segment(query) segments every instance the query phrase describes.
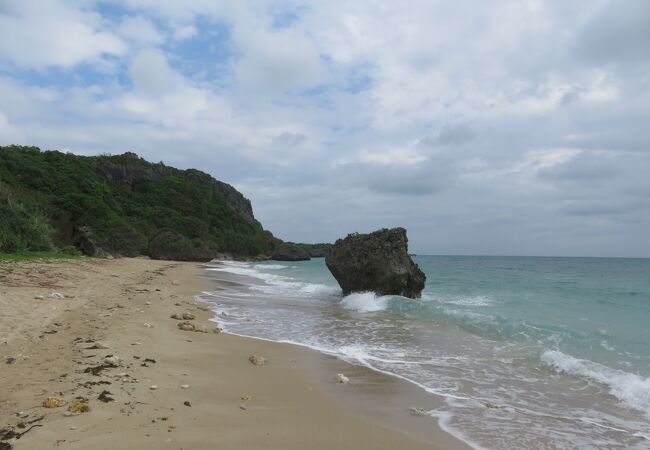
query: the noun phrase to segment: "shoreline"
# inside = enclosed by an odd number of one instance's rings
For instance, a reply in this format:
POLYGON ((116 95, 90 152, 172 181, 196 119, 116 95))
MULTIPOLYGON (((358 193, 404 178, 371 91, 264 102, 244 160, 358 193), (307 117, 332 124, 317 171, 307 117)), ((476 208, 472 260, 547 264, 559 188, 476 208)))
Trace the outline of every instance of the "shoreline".
POLYGON ((195 298, 202 291, 215 291, 215 282, 204 275, 203 265, 133 258, 116 260, 48 261, 29 261, 1 263, 0 294, 0 363, 15 359, 0 372, 0 426, 24 434, 18 439, 3 440, 16 448, 215 448, 362 448, 465 449, 470 448, 437 426, 433 418, 409 416, 407 407, 428 405, 404 404, 410 398, 418 398, 412 384, 310 349, 225 333, 197 333, 179 330, 171 314, 187 312, 196 316, 191 322, 204 326, 215 316, 195 298), (120 357, 117 367, 103 368, 97 377, 83 371, 101 365, 104 358, 110 354, 120 357), (91 411, 77 415, 64 412, 77 396, 86 401, 91 411), (66 407, 47 409, 40 405, 47 396, 58 396, 67 402, 66 407), (247 360, 253 354, 267 358, 265 366, 255 366, 247 360), (333 377, 342 370, 352 381, 341 385, 333 377), (105 403, 97 399, 104 390, 113 401, 105 403), (99 341, 108 349, 89 349, 99 341), (63 299, 48 297, 61 292, 63 299))

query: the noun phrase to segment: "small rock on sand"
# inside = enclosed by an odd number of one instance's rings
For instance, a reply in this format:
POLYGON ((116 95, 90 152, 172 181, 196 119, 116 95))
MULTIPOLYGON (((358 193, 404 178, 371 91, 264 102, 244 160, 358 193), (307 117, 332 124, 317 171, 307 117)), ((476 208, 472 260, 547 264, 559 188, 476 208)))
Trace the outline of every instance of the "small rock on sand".
POLYGON ((336 381, 343 384, 347 383, 350 381, 348 377, 341 373, 338 373, 336 376, 336 381))
POLYGON ((197 332, 207 333, 208 332, 206 327, 198 325, 196 325, 188 321, 184 321, 177 324, 178 328, 184 331, 188 331, 197 332))
POLYGON ((50 298, 63 299, 66 297, 62 294, 57 292, 54 292, 49 295, 50 298))
POLYGON ((222 329, 219 327, 217 326, 213 328, 212 331, 214 334, 218 334, 222 332, 222 329))
POLYGON ((246 410, 248 409, 246 405, 242 404, 238 407, 242 410, 246 410))
POLYGON ((242 395, 240 398, 245 401, 249 401, 253 399, 252 395, 246 394, 247 395, 242 395))
POLYGON ((184 406, 191 407, 191 405, 190 401, 184 401, 184 406))
POLYGON ((175 280, 174 279, 171 283, 172 285, 177 286, 179 285, 179 282, 175 280))
POLYGON ((144 323, 143 326, 147 328, 154 328, 152 327, 154 326, 149 323, 144 323))
POLYGON ((156 385, 151 385, 150 388, 150 390, 157 390, 158 388, 158 386, 156 385))
POLYGON ((65 406, 66 402, 62 399, 58 397, 52 396, 50 396, 43 401, 43 407, 48 408, 57 408, 65 406))
POLYGON ((34 299, 41 300, 45 299, 44 298, 44 296, 42 295, 38 295, 34 296, 34 299))
POLYGON ((183 316, 182 315, 178 313, 175 313, 170 316, 172 319, 179 320, 183 320, 183 316))
POLYGON ((265 365, 266 361, 266 358, 262 356, 254 355, 250 355, 248 359, 253 365, 260 366, 265 365))
POLYGON ((195 316, 193 314, 189 313, 183 313, 182 315, 182 319, 185 320, 194 320, 195 318, 195 316))
POLYGON ((107 355, 103 360, 104 364, 112 366, 116 366, 119 364, 120 360, 120 358, 114 355, 107 355))
POLYGON ((100 341, 95 341, 93 345, 87 348, 90 349, 109 349, 110 347, 106 344, 100 341))
POLYGON ((179 387, 181 387, 181 389, 188 389, 191 387, 187 384, 183 384, 179 387))
POLYGON ((409 408, 409 413, 414 416, 422 416, 426 415, 426 411, 422 408, 412 407, 409 408))
POLYGON ((82 400, 74 400, 68 407, 68 412, 75 414, 89 412, 90 410, 88 403, 82 400))

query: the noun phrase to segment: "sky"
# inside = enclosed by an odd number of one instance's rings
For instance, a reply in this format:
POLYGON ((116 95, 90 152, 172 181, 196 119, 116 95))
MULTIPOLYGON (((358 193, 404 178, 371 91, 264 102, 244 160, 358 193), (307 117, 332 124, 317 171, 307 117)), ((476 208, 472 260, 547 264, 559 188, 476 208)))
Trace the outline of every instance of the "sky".
POLYGON ((19 144, 86 154, 135 152, 147 159, 181 168, 197 168, 231 184, 251 200, 256 217, 280 239, 307 242, 330 242, 351 232, 366 232, 383 227, 402 226, 408 230, 411 251, 423 254, 462 254, 650 257, 650 2, 646 0, 454 0, 257 1, 183 0, 0 0, 0 145, 19 144))

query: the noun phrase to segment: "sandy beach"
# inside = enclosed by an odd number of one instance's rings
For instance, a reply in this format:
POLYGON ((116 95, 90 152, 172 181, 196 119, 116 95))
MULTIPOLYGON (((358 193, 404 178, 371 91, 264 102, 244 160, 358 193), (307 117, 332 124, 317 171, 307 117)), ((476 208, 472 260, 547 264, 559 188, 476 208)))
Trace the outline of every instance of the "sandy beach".
POLYGON ((240 449, 458 449, 469 448, 439 428, 432 418, 409 415, 409 406, 433 408, 439 399, 424 397, 417 387, 303 348, 217 333, 210 318, 213 314, 193 297, 203 291, 216 289, 215 282, 203 277, 203 268, 197 264, 123 258, 115 260, 92 259, 60 261, 2 262, 0 268, 0 386, 1 448, 30 449, 155 449, 240 449), (43 404, 49 396, 65 401, 63 406, 47 409, 43 404), (182 331, 177 324, 185 321, 206 332, 182 331), (251 355, 265 357, 265 365, 255 365, 248 360, 251 355), (336 373, 345 373, 351 381, 343 385, 335 380, 336 373), (175 314, 190 314, 187 321, 170 318, 175 314))

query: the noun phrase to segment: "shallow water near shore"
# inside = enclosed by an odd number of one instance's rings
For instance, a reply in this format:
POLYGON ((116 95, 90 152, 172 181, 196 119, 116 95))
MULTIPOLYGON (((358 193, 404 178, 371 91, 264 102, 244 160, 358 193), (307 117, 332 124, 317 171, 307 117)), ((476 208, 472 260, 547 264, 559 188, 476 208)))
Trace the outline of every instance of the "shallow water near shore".
POLYGON ((551 449, 650 448, 650 275, 650 260, 604 258, 464 257, 420 256, 414 258, 427 275, 427 283, 421 301, 363 293, 344 297, 321 258, 305 262, 225 263, 207 268, 212 277, 237 276, 237 283, 229 283, 202 297, 212 304, 221 325, 231 333, 306 346, 407 380, 421 387, 423 396, 434 393, 446 399, 444 408, 428 411, 446 429, 476 447, 495 449, 545 448, 551 449))

